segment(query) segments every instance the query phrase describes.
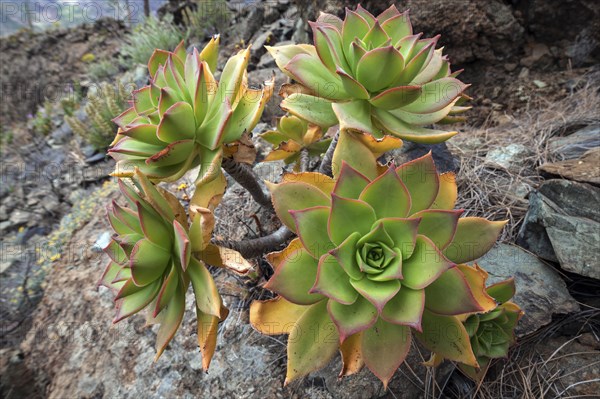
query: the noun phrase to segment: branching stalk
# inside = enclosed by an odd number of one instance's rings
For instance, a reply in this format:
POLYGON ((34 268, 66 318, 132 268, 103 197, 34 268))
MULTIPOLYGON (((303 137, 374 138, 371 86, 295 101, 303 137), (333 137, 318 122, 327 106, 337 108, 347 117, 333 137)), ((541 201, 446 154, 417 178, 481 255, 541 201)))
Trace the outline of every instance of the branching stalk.
POLYGON ((261 205, 268 208, 272 208, 270 193, 268 191, 259 181, 259 179, 249 165, 237 162, 230 158, 223 158, 222 165, 223 169, 243 187, 248 191, 256 202, 261 205))
POLYGON ((279 229, 267 236, 258 238, 239 241, 225 241, 215 240, 212 242, 216 245, 236 250, 245 258, 250 258, 257 257, 277 249, 291 237, 293 233, 284 225, 279 228, 279 229))
POLYGON ((300 171, 303 172, 307 171, 309 166, 309 157, 308 150, 305 148, 301 150, 300 155, 300 160, 299 158, 300 164, 300 171))
POLYGON ((332 140, 329 147, 326 152, 319 167, 319 172, 326 175, 331 177, 333 176, 332 169, 332 162, 335 149, 339 138, 340 132, 338 130, 332 140))

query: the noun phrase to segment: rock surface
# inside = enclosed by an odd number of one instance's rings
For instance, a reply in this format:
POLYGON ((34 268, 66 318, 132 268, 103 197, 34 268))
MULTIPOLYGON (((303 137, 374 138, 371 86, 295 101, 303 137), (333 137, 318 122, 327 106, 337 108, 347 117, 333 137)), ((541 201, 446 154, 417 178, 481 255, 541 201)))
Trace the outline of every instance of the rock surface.
POLYGON ((600 246, 600 189, 591 185, 564 180, 548 180, 538 190, 530 195, 530 206, 523 225, 519 233, 518 243, 544 259, 559 262, 563 269, 589 277, 600 279, 600 258, 597 253, 600 246))
POLYGON ((515 245, 498 244, 483 257, 476 262, 489 272, 488 284, 492 284, 511 277, 515 277, 516 289, 516 294, 513 301, 519 305, 525 313, 516 328, 517 336, 523 336, 529 334, 550 323, 554 314, 567 314, 579 310, 579 305, 570 295, 564 282, 553 268, 532 254, 515 245))
POLYGON ((573 133, 566 136, 559 136, 553 137, 548 140, 548 149, 552 154, 560 160, 567 160, 579 158, 585 153, 590 150, 600 147, 600 125, 590 125, 580 129, 573 133))
POLYGON ((540 171, 551 175, 586 183, 600 184, 600 147, 585 152, 580 158, 551 163, 547 163, 540 166, 540 171))
POLYGON ((0 108, 0 124, 6 126, 15 121, 22 121, 30 114, 35 114, 37 107, 46 99, 55 102, 72 95, 75 88, 75 82, 80 80, 80 76, 85 70, 85 63, 80 61, 83 54, 92 53, 98 59, 104 54, 112 56, 119 39, 127 30, 122 22, 111 19, 102 18, 93 23, 74 28, 53 30, 48 32, 32 34, 24 32, 3 39, 0 43, 0 52, 3 56, 3 61, 0 65, 0 83, 3 91, 18 99, 11 101, 2 101, 0 108))
MULTIPOLYGON (((339 355, 326 369, 283 388, 285 373, 285 338, 261 336, 249 326, 247 306, 253 294, 239 280, 225 273, 216 273, 216 281, 227 305, 231 310, 229 317, 219 328, 219 343, 208 374, 201 371, 201 357, 196 344, 195 319, 190 291, 183 323, 168 349, 157 362, 153 363, 156 327, 144 327, 143 316, 135 316, 115 326, 110 325, 114 314, 113 294, 102 287, 94 287, 106 261, 105 255, 89 250, 79 258, 57 262, 47 278, 46 292, 42 302, 33 315, 32 326, 21 346, 19 379, 11 384, 34 388, 44 397, 60 399, 73 397, 84 398, 106 397, 135 398, 194 398, 199 397, 234 398, 370 398, 384 395, 382 384, 366 369, 339 384, 337 377, 340 368, 339 355)), ((410 371, 404 364, 391 381, 389 389, 396 398, 413 398, 420 395, 424 387, 411 373, 415 373, 421 381, 427 381, 427 371, 419 364, 428 356, 413 349, 410 371)), ((104 217, 99 213, 71 239, 71 246, 90 248, 108 227, 104 217)), ((453 367, 446 365, 435 372, 440 384, 453 367)), ((231 205, 238 203, 223 199, 231 205)))

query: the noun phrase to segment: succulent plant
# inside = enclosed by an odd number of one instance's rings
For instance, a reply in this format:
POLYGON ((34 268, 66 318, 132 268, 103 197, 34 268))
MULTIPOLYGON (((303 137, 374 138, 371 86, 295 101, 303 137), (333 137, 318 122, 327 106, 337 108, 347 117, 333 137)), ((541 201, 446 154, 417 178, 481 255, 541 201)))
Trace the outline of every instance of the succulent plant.
POLYGON ((339 123, 342 131, 350 130, 368 133, 380 138, 384 135, 392 135, 414 142, 437 143, 448 139, 457 133, 427 128, 426 126, 440 122, 451 122, 462 119, 457 115, 469 109, 459 105, 464 97, 463 92, 467 86, 457 79, 458 72, 450 73, 450 64, 441 49, 434 49, 439 37, 421 40, 421 34, 414 34, 408 12, 400 13, 394 5, 375 17, 359 5, 355 11, 347 9, 344 21, 331 14, 321 13, 316 22, 310 23, 313 31, 314 46, 302 44, 267 47, 282 71, 298 83, 287 87, 284 92, 287 96, 281 105, 284 110, 325 128, 339 123))
POLYGON ((509 348, 516 340, 514 330, 523 312, 516 304, 510 301, 515 293, 514 278, 509 279, 487 287, 487 293, 499 304, 497 308, 487 313, 471 315, 466 318, 464 324, 469 335, 473 350, 479 365, 479 369, 463 364, 457 366, 468 376, 476 381, 481 381, 485 375, 492 359, 506 357, 509 348))
POLYGON ((357 141, 352 144, 360 152, 346 153, 341 167, 333 171, 335 180, 321 174, 308 172, 286 175, 282 183, 270 185, 275 211, 282 222, 299 235, 284 251, 267 256, 275 271, 265 287, 282 296, 274 300, 255 303, 251 310, 251 323, 263 333, 290 333, 289 327, 293 326, 288 344, 288 382, 323 366, 339 347, 344 361, 343 376, 358 370, 363 362, 386 385, 407 355, 413 335, 432 351, 445 357, 476 367, 477 363, 466 331, 457 315, 489 311, 497 305, 485 291, 484 276, 477 270, 466 269, 459 264, 478 258, 491 248, 505 223, 470 217, 460 218, 462 210, 453 210, 457 193, 453 174, 438 174, 430 154, 398 167, 378 165, 370 150, 357 141))
POLYGON ((110 261, 99 283, 115 291, 117 312, 114 322, 118 322, 144 309, 148 309, 148 323, 160 323, 156 345, 158 359, 181 324, 185 308, 185 294, 191 282, 195 296, 198 325, 198 338, 203 357, 203 368, 208 368, 216 343, 216 325, 227 316, 228 311, 223 305, 212 277, 205 266, 204 261, 217 266, 224 266, 219 248, 209 242, 214 224, 214 217, 208 209, 194 207, 190 210, 192 222, 188 223, 186 212, 177 199, 166 191, 160 190, 146 177, 136 169, 133 177, 134 187, 119 179, 119 186, 130 207, 121 207, 114 200, 108 210, 108 219, 115 232, 111 241, 104 250, 110 257, 110 261))
POLYGON ((218 36, 210 41, 200 53, 196 48, 191 54, 186 54, 183 42, 172 52, 156 50, 149 61, 148 68, 151 78, 151 84, 133 92, 133 106, 114 119, 120 129, 108 153, 118 161, 114 175, 121 177, 131 176, 134 166, 138 168, 152 180, 176 180, 192 167, 201 165, 198 182, 207 182, 219 176, 223 144, 235 142, 255 126, 273 90, 273 81, 267 81, 262 89, 248 88, 246 68, 249 58, 249 49, 243 50, 229 59, 224 68, 218 83, 213 76, 216 66, 219 40, 218 36))
POLYGON ((293 115, 286 115, 278 120, 277 125, 277 130, 273 130, 263 133, 260 137, 277 147, 265 157, 264 161, 270 161, 283 160, 287 164, 298 161, 303 150, 307 151, 308 155, 314 156, 319 155, 325 152, 329 146, 331 139, 329 138, 323 139, 323 129, 317 125, 311 124, 293 115))

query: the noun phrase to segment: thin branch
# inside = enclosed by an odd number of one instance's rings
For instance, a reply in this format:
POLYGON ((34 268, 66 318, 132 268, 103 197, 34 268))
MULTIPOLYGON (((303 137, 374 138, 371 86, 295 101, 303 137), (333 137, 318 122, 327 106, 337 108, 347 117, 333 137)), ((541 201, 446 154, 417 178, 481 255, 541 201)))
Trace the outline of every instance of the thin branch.
POLYGON ((304 172, 308 170, 309 162, 309 157, 308 150, 305 148, 301 150, 300 155, 299 162, 300 160, 300 172, 304 172))
POLYGON ((223 169, 243 187, 248 191, 256 202, 267 208, 272 208, 271 198, 267 189, 259 181, 258 177, 249 165, 237 162, 230 158, 223 158, 222 165, 223 169))
POLYGON ((227 241, 215 240, 212 242, 216 245, 226 247, 238 251, 246 258, 251 258, 260 256, 266 253, 279 248, 283 244, 292 236, 292 232, 284 225, 270 235, 258 238, 239 241, 227 241))
POLYGON ((331 142, 329 147, 326 152, 319 167, 319 172, 329 176, 333 176, 332 169, 332 163, 334 151, 336 147, 339 137, 340 133, 338 129, 331 142))

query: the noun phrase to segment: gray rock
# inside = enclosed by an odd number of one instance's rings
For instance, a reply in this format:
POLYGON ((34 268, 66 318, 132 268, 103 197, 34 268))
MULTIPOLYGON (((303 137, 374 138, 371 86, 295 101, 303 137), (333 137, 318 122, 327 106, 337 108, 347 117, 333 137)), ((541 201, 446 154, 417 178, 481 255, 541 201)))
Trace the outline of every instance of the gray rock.
POLYGON ((501 167, 507 169, 519 168, 522 161, 530 151, 522 144, 513 143, 506 146, 493 149, 487 154, 485 160, 490 163, 501 167))
POLYGON ((257 36, 253 41, 250 49, 251 53, 252 60, 256 62, 260 60, 261 56, 266 53, 265 45, 273 45, 275 42, 275 38, 272 31, 268 30, 268 31, 262 33, 257 36))
POLYGON ((97 153, 85 159, 85 162, 88 164, 94 164, 104 160, 106 157, 107 156, 103 153, 97 153))
POLYGON ((92 247, 92 251, 98 253, 102 251, 110 242, 111 237, 111 233, 108 231, 106 231, 101 234, 95 242, 92 247))
POLYGON ((538 191, 567 213, 571 215, 591 219, 600 223, 600 189, 594 186, 583 183, 574 182, 566 180, 555 179, 546 181, 540 187, 538 191))
POLYGON ((562 268, 571 272, 600 280, 600 256, 598 252, 600 248, 600 224, 588 219, 554 214, 551 219, 546 219, 546 231, 554 249, 559 262, 562 268))
POLYGON ((257 69, 261 69, 276 68, 276 63, 274 58, 268 53, 264 53, 260 58, 260 59, 257 65, 257 69))
POLYGON ((92 156, 97 153, 97 149, 94 146, 90 145, 86 145, 81 148, 82 153, 84 156, 84 157, 88 158, 92 156))
POLYGON ((600 258, 597 253, 600 246, 600 189, 591 185, 564 180, 548 180, 538 190, 530 195, 530 207, 518 237, 518 243, 539 256, 547 260, 559 262, 563 269, 589 277, 600 279, 600 258))
POLYGON ((553 137, 548 140, 548 148, 553 154, 563 160, 575 159, 580 157, 589 150, 596 147, 600 147, 600 125, 590 125, 567 136, 563 136, 553 137))
POLYGON ((567 314, 579 310, 579 304, 570 296, 565 283, 554 269, 534 255, 515 245, 499 244, 493 248, 477 262, 481 266, 489 273, 488 283, 492 284, 514 276, 516 284, 516 295, 512 300, 526 312, 516 328, 517 335, 522 336, 532 333, 551 322, 553 314, 567 314))
POLYGON ((63 123, 51 133, 51 138, 55 144, 65 144, 69 142, 73 135, 73 131, 68 123, 63 123))
POLYGON ((32 215, 28 212, 27 212, 20 210, 15 210, 11 213, 10 218, 10 222, 15 226, 23 225, 25 224, 31 219, 32 215))
POLYGON ((392 159, 398 164, 402 164, 423 156, 431 151, 436 167, 440 173, 447 172, 455 172, 458 170, 459 162, 455 156, 449 151, 446 143, 441 143, 432 145, 424 144, 419 144, 406 141, 402 147, 391 152, 390 153, 392 159))
POLYGON ((544 175, 556 176, 567 179, 587 183, 600 184, 600 146, 587 151, 579 158, 551 163, 546 163, 540 166, 538 169, 544 175))

